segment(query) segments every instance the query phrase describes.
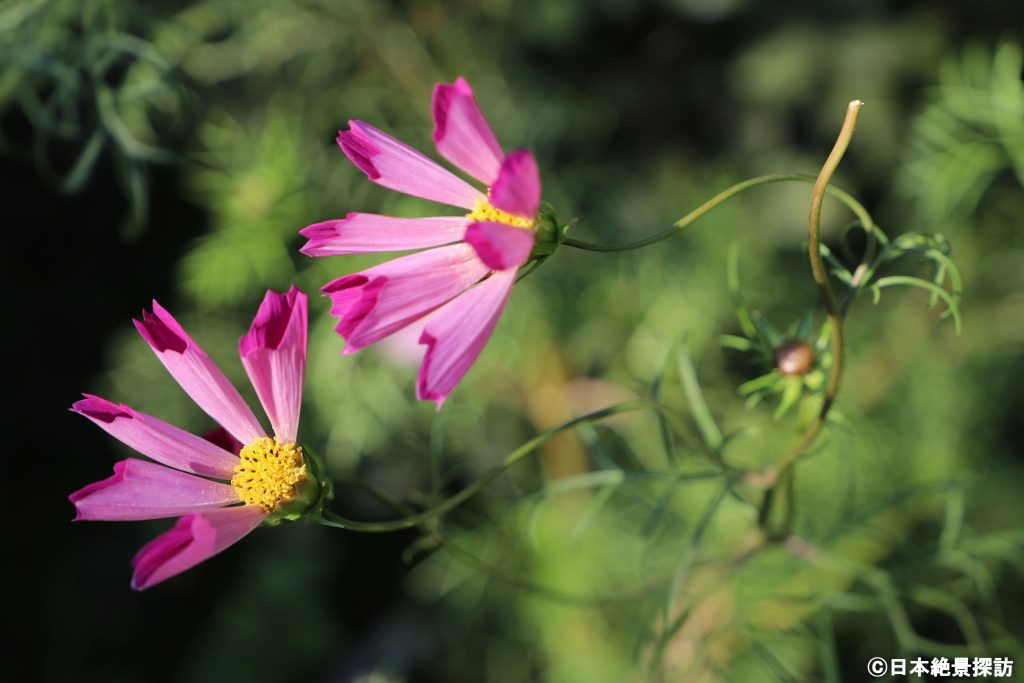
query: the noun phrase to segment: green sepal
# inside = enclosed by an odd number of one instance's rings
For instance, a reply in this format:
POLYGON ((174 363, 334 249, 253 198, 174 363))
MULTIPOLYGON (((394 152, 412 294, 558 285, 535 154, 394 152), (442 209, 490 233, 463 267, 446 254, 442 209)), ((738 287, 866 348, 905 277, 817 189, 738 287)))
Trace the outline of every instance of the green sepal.
POLYGON ((536 222, 535 233, 535 242, 529 260, 543 259, 554 253, 560 243, 564 240, 569 227, 568 225, 560 226, 554 208, 546 202, 541 202, 536 222))
POLYGON ((807 389, 813 392, 821 391, 825 387, 826 381, 826 376, 822 369, 818 368, 814 368, 803 376, 803 382, 807 389))
POLYGON ((782 418, 798 401, 802 395, 803 385, 803 381, 801 377, 783 377, 780 382, 781 390, 781 399, 773 415, 773 419, 778 420, 782 418))

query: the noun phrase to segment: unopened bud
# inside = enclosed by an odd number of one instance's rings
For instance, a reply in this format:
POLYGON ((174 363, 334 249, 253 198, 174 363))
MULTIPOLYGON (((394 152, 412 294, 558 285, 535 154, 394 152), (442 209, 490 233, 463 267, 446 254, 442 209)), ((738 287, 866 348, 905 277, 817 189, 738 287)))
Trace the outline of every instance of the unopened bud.
POLYGON ((813 368, 815 361, 815 353, 812 347, 803 340, 793 339, 784 343, 776 350, 774 358, 775 367, 781 374, 791 376, 804 375, 813 368))

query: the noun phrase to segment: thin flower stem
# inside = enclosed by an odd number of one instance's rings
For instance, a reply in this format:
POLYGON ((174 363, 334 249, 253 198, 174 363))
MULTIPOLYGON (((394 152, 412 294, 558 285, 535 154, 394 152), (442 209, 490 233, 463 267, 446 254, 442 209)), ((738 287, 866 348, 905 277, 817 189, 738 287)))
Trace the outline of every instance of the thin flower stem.
POLYGON ((668 581, 667 577, 634 587, 615 595, 588 595, 564 592, 517 576, 498 566, 482 560, 455 542, 448 536, 438 533, 432 537, 440 546, 459 562, 507 585, 525 591, 554 602, 580 607, 595 608, 643 599, 663 590, 668 581))
POLYGON ((668 408, 659 403, 641 399, 622 403, 575 418, 536 436, 509 453, 500 465, 493 468, 457 493, 430 509, 398 519, 374 522, 351 520, 326 510, 322 511, 319 523, 329 526, 364 532, 384 532, 417 527, 444 514, 462 504, 521 460, 557 435, 580 425, 619 414, 644 410, 652 410, 669 413, 668 408))
MULTIPOLYGON (((602 252, 618 252, 634 250, 654 244, 675 235, 721 204, 735 196, 755 187, 778 182, 795 182, 816 183, 816 176, 804 174, 772 174, 752 178, 734 185, 721 192, 674 223, 671 227, 636 241, 620 244, 611 244, 591 243, 570 238, 563 240, 563 245, 589 251, 602 252)), ((868 232, 873 233, 874 225, 870 216, 863 206, 850 195, 839 188, 828 187, 827 192, 848 206, 858 218, 868 232)))
MULTIPOLYGON (((809 215, 809 255, 813 277, 818 286, 831 329, 832 364, 827 383, 823 403, 818 415, 811 427, 791 449, 774 466, 776 483, 802 453, 812 444, 824 425, 838 392, 843 369, 843 318, 845 307, 841 308, 833 294, 821 253, 820 230, 822 203, 830 181, 852 138, 863 103, 857 99, 849 103, 845 119, 833 149, 822 168, 813 188, 809 215)), ((765 497, 769 502, 776 497, 765 497)), ((761 518, 768 518, 766 513, 761 518)))
MULTIPOLYGON (((445 550, 457 561, 503 583, 555 602, 581 607, 598 607, 645 598, 665 588, 671 579, 667 575, 616 595, 587 595, 570 593, 548 587, 517 576, 476 556, 454 541, 438 524, 432 529, 424 529, 425 539, 445 550)), ((414 514, 410 508, 375 486, 358 480, 344 482, 359 489, 403 515, 414 514)), ((661 477, 679 483, 722 476, 714 472, 695 473, 688 475, 673 475, 654 472, 635 472, 634 474, 661 477)), ((616 485, 626 478, 621 470, 605 470, 573 478, 612 474, 618 477, 601 477, 603 485, 616 485)), ((574 485, 568 489, 579 488, 574 485)), ((567 481, 563 479, 556 483, 567 481)))

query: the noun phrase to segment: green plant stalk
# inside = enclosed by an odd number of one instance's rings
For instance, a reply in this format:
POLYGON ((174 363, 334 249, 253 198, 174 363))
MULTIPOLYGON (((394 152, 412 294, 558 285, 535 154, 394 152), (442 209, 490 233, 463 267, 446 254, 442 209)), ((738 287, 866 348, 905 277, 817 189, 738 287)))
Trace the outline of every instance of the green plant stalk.
POLYGON ((857 99, 849 103, 843 125, 832 151, 823 166, 813 187, 809 216, 809 257, 813 276, 818 287, 831 329, 831 342, 833 358, 822 406, 813 425, 797 444, 776 464, 775 469, 778 474, 784 472, 814 440, 822 428, 838 393, 843 369, 843 313, 836 301, 821 254, 820 228, 822 203, 830 181, 851 141, 863 103, 857 99))
MULTIPOLYGON (((515 575, 476 556, 458 544, 438 526, 437 528, 423 530, 425 541, 448 552, 455 560, 492 578, 511 586, 551 601, 578 607, 595 608, 642 599, 666 588, 672 578, 666 575, 630 589, 624 593, 608 595, 586 595, 567 592, 542 585, 515 575)), ((605 470, 571 477, 573 481, 559 480, 551 485, 551 489, 559 488, 563 492, 584 489, 595 485, 614 486, 622 483, 626 476, 622 471, 609 471, 605 470)), ((364 492, 403 515, 414 514, 410 508, 375 486, 358 480, 353 480, 345 483, 364 492)), ((674 483, 712 478, 722 475, 712 472, 677 476, 674 483)), ((633 473, 657 476, 659 473, 633 473)), ((667 474, 666 479, 674 478, 667 474)))
POLYGON ((782 524, 782 535, 786 532, 792 520, 791 486, 776 492, 779 482, 792 480, 787 475, 795 462, 814 442, 823 429, 839 389, 843 368, 843 318, 847 307, 838 304, 828 279, 828 273, 821 254, 820 228, 822 203, 830 181, 852 138, 862 104, 858 99, 849 103, 843 124, 834 146, 823 166, 813 187, 809 215, 809 256, 813 278, 817 284, 830 327, 830 335, 833 360, 826 386, 823 403, 813 424, 770 470, 770 484, 763 500, 759 516, 759 522, 763 528, 770 524, 773 509, 782 505, 785 514, 782 524))
MULTIPOLYGON (((798 182, 815 183, 819 180, 815 176, 804 174, 770 174, 749 179, 736 184, 721 192, 675 222, 671 227, 636 241, 619 244, 591 243, 570 238, 563 240, 563 245, 589 251, 602 252, 621 252, 643 248, 672 237, 726 201, 752 188, 778 182, 798 182)), ((866 209, 849 194, 839 188, 827 187, 826 191, 850 208, 869 234, 874 234, 874 224, 866 209)))
POLYGON ((640 399, 622 403, 577 417, 536 436, 509 453, 500 465, 493 468, 457 493, 431 508, 422 512, 391 520, 372 522, 348 519, 324 509, 316 522, 333 527, 365 532, 384 532, 417 527, 452 510, 473 496, 516 464, 555 436, 583 424, 623 413, 650 410, 671 414, 668 408, 654 401, 640 399))

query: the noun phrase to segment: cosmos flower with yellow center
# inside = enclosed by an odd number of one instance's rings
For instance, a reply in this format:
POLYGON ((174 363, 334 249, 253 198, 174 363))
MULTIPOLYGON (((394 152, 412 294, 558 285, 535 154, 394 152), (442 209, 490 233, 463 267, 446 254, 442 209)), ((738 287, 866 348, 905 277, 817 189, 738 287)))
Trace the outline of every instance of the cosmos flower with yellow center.
POLYGON ((480 355, 501 316, 520 267, 537 254, 534 246, 550 238, 541 204, 541 186, 537 164, 530 150, 503 152, 480 109, 468 83, 460 77, 452 84, 436 84, 433 100, 434 142, 440 155, 484 186, 483 191, 419 152, 363 121, 353 121, 336 138, 343 152, 371 181, 403 193, 465 210, 461 215, 414 218, 405 218, 359 213, 311 225, 300 232, 309 239, 302 252, 315 257, 387 251, 422 250, 332 281, 321 289, 332 302, 332 314, 340 319, 336 329, 346 342, 343 354, 353 353, 409 327, 419 331, 418 343, 426 347, 417 382, 417 398, 434 402, 440 407, 480 355))
POLYGON ((167 311, 154 301, 152 312, 145 311, 135 326, 177 383, 224 431, 219 439, 200 437, 131 408, 88 394, 71 408, 152 461, 132 458, 115 463, 113 476, 83 488, 69 496, 77 511, 76 520, 126 521, 179 516, 174 527, 145 545, 134 557, 132 587, 141 591, 188 569, 234 544, 266 520, 305 509, 316 499, 318 483, 311 478, 297 435, 306 362, 307 296, 295 288, 283 294, 268 291, 249 330, 239 342, 241 360, 274 430, 270 438, 247 404, 218 367, 167 311))

